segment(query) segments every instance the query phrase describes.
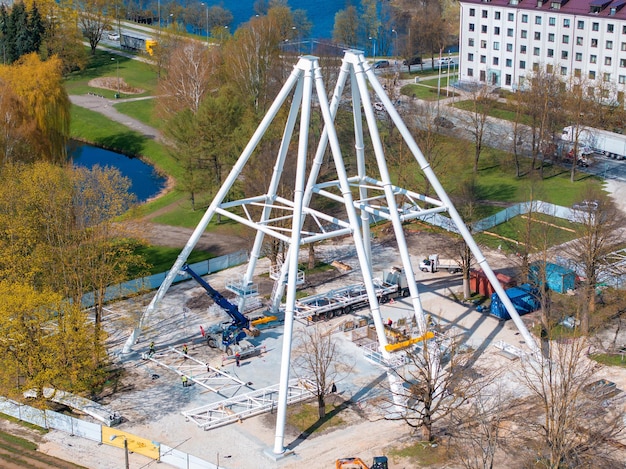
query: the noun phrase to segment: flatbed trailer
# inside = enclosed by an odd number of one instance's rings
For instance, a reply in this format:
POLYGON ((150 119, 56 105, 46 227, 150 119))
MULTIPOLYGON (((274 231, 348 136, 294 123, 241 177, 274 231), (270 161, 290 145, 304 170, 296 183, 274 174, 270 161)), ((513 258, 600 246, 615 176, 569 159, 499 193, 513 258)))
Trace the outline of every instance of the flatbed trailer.
MULTIPOLYGON (((295 304, 295 318, 316 320, 323 319, 328 319, 345 314, 367 306, 369 301, 364 283, 359 283, 313 295, 297 300, 295 304)), ((379 303, 383 304, 396 297, 406 297, 409 293, 406 281, 401 275, 401 271, 393 270, 383 277, 387 280, 393 280, 395 283, 374 278, 376 293, 379 303)))

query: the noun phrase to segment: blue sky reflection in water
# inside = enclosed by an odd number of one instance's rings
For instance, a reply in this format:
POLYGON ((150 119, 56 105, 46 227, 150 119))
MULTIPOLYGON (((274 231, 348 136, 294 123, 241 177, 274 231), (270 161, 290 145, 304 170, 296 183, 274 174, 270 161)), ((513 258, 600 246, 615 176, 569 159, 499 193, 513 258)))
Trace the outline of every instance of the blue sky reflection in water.
POLYGON ((74 165, 90 168, 96 165, 103 167, 113 167, 119 170, 122 175, 130 179, 131 183, 131 192, 135 194, 139 202, 143 202, 152 197, 157 195, 166 185, 166 179, 158 175, 155 171, 153 167, 136 158, 131 158, 124 155, 90 145, 77 142, 72 142, 68 149, 69 156, 73 161, 74 165))

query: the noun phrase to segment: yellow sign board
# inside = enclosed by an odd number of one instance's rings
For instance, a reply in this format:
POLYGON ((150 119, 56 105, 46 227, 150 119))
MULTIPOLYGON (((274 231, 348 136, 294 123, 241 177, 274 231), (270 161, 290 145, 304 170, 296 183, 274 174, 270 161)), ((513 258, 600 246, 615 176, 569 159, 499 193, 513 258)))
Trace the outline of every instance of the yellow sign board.
POLYGON ((160 460, 159 447, 159 443, 122 431, 108 427, 102 425, 102 443, 120 448, 124 448, 124 443, 126 440, 128 447, 128 451, 140 454, 156 460, 160 460))

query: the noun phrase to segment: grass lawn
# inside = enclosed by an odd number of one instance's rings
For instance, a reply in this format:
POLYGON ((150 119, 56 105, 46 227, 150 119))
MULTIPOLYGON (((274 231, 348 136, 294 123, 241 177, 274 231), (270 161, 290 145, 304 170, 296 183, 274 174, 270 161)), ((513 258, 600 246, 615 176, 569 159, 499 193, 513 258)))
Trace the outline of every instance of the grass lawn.
POLYGON ((311 434, 315 432, 322 432, 334 427, 343 426, 345 423, 340 414, 342 407, 327 401, 331 400, 327 398, 326 407, 326 414, 325 418, 320 420, 318 417, 318 410, 317 403, 306 403, 298 405, 289 406, 287 412, 287 423, 295 428, 302 433, 311 434))
MULTIPOLYGON (((95 56, 91 56, 86 69, 71 73, 66 79, 65 83, 68 94, 86 94, 90 92, 102 95, 109 99, 114 99, 115 91, 88 86, 89 81, 95 78, 109 77, 115 80, 117 76, 119 63, 119 77, 125 81, 129 86, 143 90, 141 94, 132 94, 133 97, 153 95, 155 91, 157 83, 156 71, 152 65, 108 52, 97 50, 95 56)), ((121 97, 129 97, 123 93, 121 97)))
POLYGON ((425 86, 417 84, 409 84, 403 86, 400 91, 401 94, 407 96, 419 99, 424 100, 432 101, 437 100, 437 88, 432 88, 425 86))
MULTIPOLYGON (((136 250, 136 254, 141 254, 142 256, 150 266, 149 274, 153 274, 165 272, 171 268, 181 251, 181 248, 172 248, 156 246, 142 246, 136 250)), ((203 261, 214 257, 216 257, 207 252, 194 250, 190 254, 187 260, 187 263, 193 263, 203 261)))
POLYGON ((164 123, 163 119, 159 118, 154 115, 154 111, 156 104, 156 99, 144 99, 146 100, 133 101, 115 104, 114 106, 118 111, 152 127, 161 130, 164 123))
POLYGON ((594 354, 589 357, 599 363, 610 366, 626 367, 626 354, 594 354))
POLYGON ((416 464, 417 467, 426 466, 439 467, 443 467, 448 459, 448 449, 442 445, 432 444, 419 441, 414 444, 401 448, 394 448, 389 451, 389 456, 392 458, 397 457, 410 459, 411 463, 416 464))

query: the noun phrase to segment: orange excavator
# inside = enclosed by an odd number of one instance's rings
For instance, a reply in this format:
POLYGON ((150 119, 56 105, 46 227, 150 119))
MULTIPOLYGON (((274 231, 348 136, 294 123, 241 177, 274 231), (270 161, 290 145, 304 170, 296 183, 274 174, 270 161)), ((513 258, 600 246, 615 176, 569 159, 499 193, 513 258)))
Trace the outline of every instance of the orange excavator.
POLYGON ((388 460, 386 456, 378 456, 373 458, 373 462, 371 466, 369 466, 359 458, 344 458, 336 460, 336 469, 388 469, 388 460))

